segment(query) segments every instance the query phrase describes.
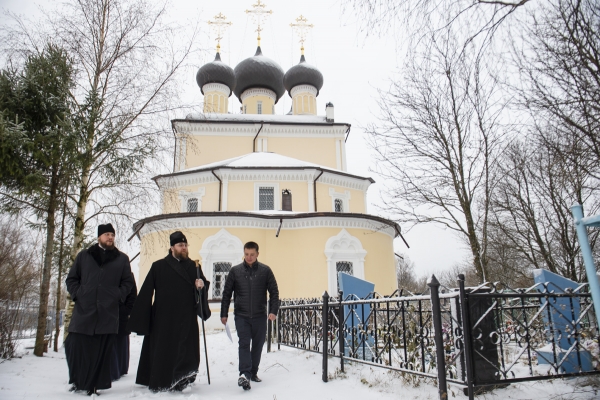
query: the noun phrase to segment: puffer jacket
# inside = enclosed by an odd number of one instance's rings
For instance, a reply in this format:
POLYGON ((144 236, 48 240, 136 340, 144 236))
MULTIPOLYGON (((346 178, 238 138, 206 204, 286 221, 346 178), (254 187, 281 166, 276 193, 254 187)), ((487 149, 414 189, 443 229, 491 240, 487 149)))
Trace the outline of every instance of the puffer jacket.
POLYGON ((270 267, 257 261, 250 267, 244 262, 231 268, 225 283, 222 294, 221 309, 221 317, 227 317, 232 295, 234 292, 234 315, 239 316, 252 318, 267 315, 267 291, 269 294, 269 308, 268 312, 277 315, 279 307, 279 295, 277 283, 274 275, 270 267))
POLYGON ((119 325, 119 301, 124 302, 135 284, 132 275, 128 256, 116 249, 105 252, 96 244, 87 249, 81 251, 77 256, 75 261, 68 274, 66 281, 66 286, 75 304, 74 310, 68 329, 70 333, 80 333, 89 335, 102 334, 117 334, 119 325))

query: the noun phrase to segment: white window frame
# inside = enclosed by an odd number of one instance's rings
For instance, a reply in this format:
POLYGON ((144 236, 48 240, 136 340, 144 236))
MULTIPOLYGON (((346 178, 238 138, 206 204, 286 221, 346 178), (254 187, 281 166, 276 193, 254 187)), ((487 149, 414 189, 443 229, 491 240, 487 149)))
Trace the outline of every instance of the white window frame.
POLYGON ((262 101, 257 101, 257 114, 262 114, 262 101))
POLYGON ((343 192, 338 192, 333 188, 329 187, 329 194, 331 198, 331 207, 332 212, 335 212, 335 200, 338 199, 342 200, 343 210, 344 213, 350 212, 350 201, 351 195, 349 191, 347 190, 343 192))
POLYGON ((363 248, 362 244, 359 239, 351 235, 343 228, 338 235, 329 238, 326 243, 324 252, 327 259, 328 287, 329 292, 332 296, 337 294, 337 272, 336 263, 341 261, 352 262, 354 277, 365 280, 364 265, 365 257, 367 253, 363 248))
POLYGON ((194 191, 182 191, 184 190, 179 191, 179 197, 181 204, 181 212, 184 213, 188 212, 187 209, 187 203, 188 199, 194 198, 198 198, 198 212, 202 211, 202 198, 205 194, 205 187, 201 187, 194 191))
MULTIPOLYGON (((214 235, 207 237, 204 241, 200 253, 202 268, 207 280, 214 281, 214 264, 218 262, 230 262, 232 267, 241 263, 243 258, 243 244, 241 240, 227 231, 226 229, 222 229, 214 235)), ((212 289, 208 295, 209 299, 212 299, 212 289)))
MULTIPOLYGON (((274 190, 274 210, 281 210, 281 195, 279 191, 279 183, 265 182, 259 182, 254 184, 254 210, 259 212, 259 187, 272 187, 274 190)), ((266 211, 265 209, 261 211, 266 211)))

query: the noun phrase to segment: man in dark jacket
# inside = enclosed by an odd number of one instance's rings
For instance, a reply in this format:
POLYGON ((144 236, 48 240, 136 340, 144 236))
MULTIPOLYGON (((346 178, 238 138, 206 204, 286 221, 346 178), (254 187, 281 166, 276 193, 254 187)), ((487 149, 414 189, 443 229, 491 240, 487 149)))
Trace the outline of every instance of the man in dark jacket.
POLYGON ((244 261, 240 264, 233 267, 228 274, 222 294, 221 311, 221 322, 225 325, 228 319, 228 312, 233 291, 235 293, 234 308, 235 324, 239 340, 239 372, 238 385, 247 390, 251 389, 250 381, 261 382, 257 374, 261 358, 261 353, 265 340, 267 325, 267 318, 274 322, 279 308, 279 294, 276 280, 270 267, 257 261, 259 246, 254 242, 249 242, 244 245, 244 261), (269 308, 267 317, 267 291, 269 295, 269 308))
POLYGON ((200 268, 196 263, 188 258, 188 244, 185 235, 178 231, 170 235, 171 249, 166 257, 153 263, 142 285, 130 316, 128 327, 131 331, 144 336, 137 374, 136 383, 147 386, 152 392, 167 391, 181 391, 194 381, 197 375, 200 361, 199 332, 197 317, 198 290, 200 289, 207 306, 206 295, 209 285, 200 268))
POLYGON ((69 334, 65 342, 65 350, 69 371, 69 381, 72 391, 85 390, 89 395, 96 394, 98 389, 107 389, 111 387, 110 366, 110 357, 114 340, 119 330, 119 301, 124 301, 134 285, 133 278, 128 257, 114 246, 115 231, 111 224, 98 226, 98 243, 79 253, 67 276, 66 286, 75 304, 71 321, 68 328, 69 334))

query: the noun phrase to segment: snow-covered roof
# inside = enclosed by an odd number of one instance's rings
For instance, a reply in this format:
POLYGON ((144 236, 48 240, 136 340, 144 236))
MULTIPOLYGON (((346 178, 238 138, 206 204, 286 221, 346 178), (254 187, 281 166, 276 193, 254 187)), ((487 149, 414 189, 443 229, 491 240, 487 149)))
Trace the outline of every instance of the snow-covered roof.
POLYGON ((271 152, 256 152, 220 161, 178 171, 174 173, 158 176, 153 179, 156 179, 167 176, 173 176, 222 168, 243 169, 262 169, 260 168, 271 169, 277 168, 286 169, 299 169, 312 168, 361 180, 367 180, 374 182, 371 177, 365 177, 348 173, 343 171, 327 167, 271 152))
POLYGON ((186 115, 186 120, 191 121, 224 122, 230 121, 245 122, 263 122, 288 123, 325 124, 332 124, 327 122, 325 116, 307 115, 288 115, 266 114, 231 114, 209 113, 194 113, 186 115))
POLYGON ((178 172, 185 172, 189 171, 211 169, 217 167, 246 168, 252 168, 261 167, 270 168, 277 167, 288 168, 292 167, 299 168, 321 168, 321 166, 317 164, 311 163, 290 157, 270 152, 256 152, 216 162, 182 170, 178 172))

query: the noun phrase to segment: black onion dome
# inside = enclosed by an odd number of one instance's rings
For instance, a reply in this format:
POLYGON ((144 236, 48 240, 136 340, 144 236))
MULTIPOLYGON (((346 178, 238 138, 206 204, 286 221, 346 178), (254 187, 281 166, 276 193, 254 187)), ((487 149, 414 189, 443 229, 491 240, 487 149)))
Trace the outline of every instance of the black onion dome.
POLYGON ((234 90, 236 83, 235 75, 233 69, 228 65, 222 62, 220 57, 220 53, 216 52, 215 60, 202 66, 198 71, 196 75, 196 81, 201 90, 204 95, 203 88, 204 85, 210 83, 218 83, 226 85, 230 90, 230 94, 234 90))
POLYGON ((287 71, 283 79, 284 86, 291 98, 291 90, 296 86, 304 84, 312 86, 317 89, 317 96, 324 83, 323 74, 315 67, 307 63, 304 56, 302 54, 299 64, 292 67, 287 71))
POLYGON ((265 88, 271 90, 276 93, 276 99, 275 104, 282 97, 285 92, 283 81, 284 71, 276 62, 262 55, 261 47, 258 45, 255 55, 242 61, 236 66, 234 70, 236 81, 236 86, 234 90, 235 95, 241 100, 241 96, 244 91, 251 88, 265 88))

